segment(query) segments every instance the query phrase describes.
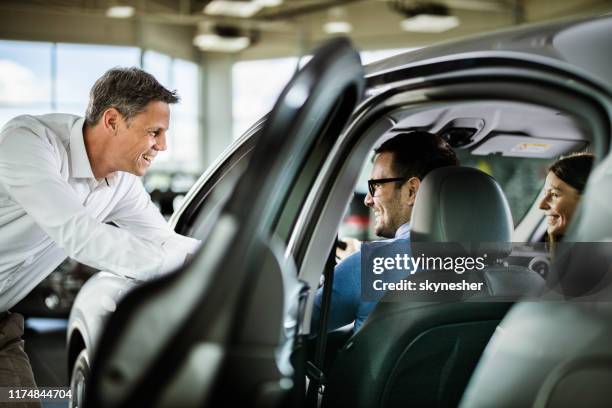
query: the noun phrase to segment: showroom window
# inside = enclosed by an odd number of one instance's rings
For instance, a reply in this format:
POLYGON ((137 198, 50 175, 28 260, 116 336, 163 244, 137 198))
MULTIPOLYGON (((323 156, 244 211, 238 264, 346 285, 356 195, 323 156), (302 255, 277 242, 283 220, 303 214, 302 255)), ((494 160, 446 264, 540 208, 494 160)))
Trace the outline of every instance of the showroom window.
POLYGON ((53 110, 52 63, 54 45, 49 43, 17 41, 0 41, 0 127, 13 117, 22 114, 38 114, 47 113, 53 110))
POLYGON ((171 87, 171 81, 172 59, 170 56, 153 51, 148 50, 143 53, 143 69, 152 74, 160 83, 166 87, 171 87))
POLYGON ((200 114, 198 65, 192 62, 135 47, 0 40, 0 127, 13 117, 22 114, 41 114, 53 112, 84 114, 88 101, 89 91, 95 80, 112 67, 140 66, 152 74, 164 85, 172 89, 176 89, 181 97, 181 103, 173 107, 168 142, 168 151, 158 157, 154 163, 156 169, 201 172, 200 148, 198 143, 201 120, 200 114))
POLYGON ((155 76, 163 85, 172 90, 176 89, 181 99, 179 104, 172 106, 171 111, 171 118, 167 141, 168 149, 164 154, 157 157, 153 164, 152 169, 177 170, 198 173, 202 171, 200 158, 199 131, 202 119, 200 115, 199 88, 199 69, 198 65, 190 61, 171 57, 154 51, 146 50, 143 55, 143 69, 155 76))
POLYGON ((133 47, 69 44, 58 43, 57 48, 57 67, 56 72, 57 106, 55 110, 59 112, 83 115, 87 106, 89 95, 89 91, 96 79, 109 69, 115 67, 140 66, 140 49, 133 47))
POLYGON ((295 71, 298 58, 279 58, 277 59, 245 61, 235 63, 232 68, 232 104, 233 126, 233 137, 237 138, 244 133, 247 129, 272 108, 281 91, 291 78, 295 71))
MULTIPOLYGON (((280 93, 297 69, 298 57, 284 58, 262 60, 242 61, 234 64, 232 68, 232 84, 233 90, 232 94, 233 134, 234 140, 242 134, 261 117, 271 110, 280 93)), ((366 64, 404 52, 412 50, 417 48, 409 49, 393 49, 373 51, 364 51, 360 53, 363 63, 366 64)), ((311 56, 306 56, 299 59, 300 67, 309 60, 311 56)))

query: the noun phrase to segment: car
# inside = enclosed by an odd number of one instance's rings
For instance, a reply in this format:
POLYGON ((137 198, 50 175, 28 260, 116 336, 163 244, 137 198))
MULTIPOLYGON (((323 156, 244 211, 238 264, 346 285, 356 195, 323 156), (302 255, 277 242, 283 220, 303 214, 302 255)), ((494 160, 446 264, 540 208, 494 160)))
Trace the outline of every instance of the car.
MULTIPOLYGON (((102 272, 88 281, 75 300, 68 327, 68 367, 72 373, 73 405, 90 407, 239 405, 244 406, 315 406, 320 398, 325 406, 458 405, 486 345, 507 312, 523 305, 499 302, 487 309, 480 302, 434 305, 424 313, 391 315, 392 303, 381 302, 359 333, 342 333, 327 367, 322 365, 327 337, 322 333, 315 342, 315 357, 306 350, 316 328, 309 327, 313 297, 322 275, 331 280, 337 229, 355 192, 363 191, 373 147, 394 135, 420 129, 439 134, 455 149, 464 166, 471 166, 493 175, 510 203, 514 225, 512 239, 520 244, 512 256, 521 260, 516 268, 530 276, 526 265, 537 264, 538 277, 549 269, 540 246, 547 225, 537 203, 547 166, 561 154, 588 149, 597 156, 597 174, 604 174, 609 150, 612 97, 612 73, 609 62, 612 16, 527 26, 417 50, 362 67, 357 53, 346 39, 336 39, 320 47, 309 62, 290 81, 271 112, 248 131, 196 182, 170 221, 177 232, 203 240, 199 253, 182 269, 150 282, 136 282, 102 272), (405 319, 419 321, 425 332, 405 319)), ((478 370, 501 388, 506 378, 478 370)), ((468 214, 482 224, 498 222, 477 213, 468 214)), ((612 231, 608 221, 598 228, 600 240, 612 231)), ((481 385, 470 383, 468 396, 478 395, 481 385)), ((473 209, 487 202, 474 194, 473 209)), ((471 196, 458 194, 464 208, 471 196)), ((514 387, 499 398, 522 391, 514 387)), ((588 188, 582 208, 589 206, 588 188)), ((583 216, 572 227, 579 231, 583 216)), ((465 231, 467 241, 473 232, 465 231)))

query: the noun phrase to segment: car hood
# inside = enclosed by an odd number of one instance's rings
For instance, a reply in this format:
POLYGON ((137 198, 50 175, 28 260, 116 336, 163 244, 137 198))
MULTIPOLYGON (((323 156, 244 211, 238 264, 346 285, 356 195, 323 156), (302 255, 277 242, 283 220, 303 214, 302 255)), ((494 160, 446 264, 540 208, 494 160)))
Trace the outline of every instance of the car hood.
POLYGON ((366 78, 371 79, 388 72, 420 65, 427 62, 477 58, 511 57, 517 59, 544 63, 577 73, 609 88, 612 83, 612 72, 610 68, 612 56, 612 15, 599 17, 556 21, 543 24, 521 26, 489 34, 474 36, 462 40, 452 41, 398 55, 366 66, 366 78))

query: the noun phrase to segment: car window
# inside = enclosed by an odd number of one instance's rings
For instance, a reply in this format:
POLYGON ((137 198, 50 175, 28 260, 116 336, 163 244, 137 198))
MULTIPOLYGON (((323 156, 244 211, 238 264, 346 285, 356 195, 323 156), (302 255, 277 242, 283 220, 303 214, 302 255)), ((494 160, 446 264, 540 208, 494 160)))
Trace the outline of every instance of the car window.
POLYGON ((494 177, 504 192, 509 203, 513 219, 514 226, 518 225, 536 199, 544 183, 548 166, 555 160, 498 156, 475 156, 462 149, 455 149, 461 165, 476 168, 494 177))
POLYGON ((323 124, 321 133, 317 141, 303 162, 302 168, 295 180, 278 218, 274 230, 275 235, 286 243, 288 242, 295 223, 311 188, 328 154, 336 140, 335 136, 339 134, 343 125, 339 126, 337 116, 353 102, 349 98, 345 98, 342 102, 337 104, 335 110, 330 113, 323 124))
MULTIPOLYGON (((175 231, 180 234, 196 238, 201 239, 199 232, 204 221, 203 217, 197 218, 204 207, 218 207, 221 203, 223 197, 230 193, 239 175, 243 172, 250 157, 257 138, 257 134, 253 134, 235 149, 203 183, 197 183, 199 189, 187 203, 176 224, 175 231), (218 189, 219 194, 211 194, 218 189), (216 203, 209 203, 209 201, 216 201, 216 203), (225 194, 221 193, 223 190, 225 194)), ((261 129, 259 124, 250 130, 250 133, 257 132, 261 129)))

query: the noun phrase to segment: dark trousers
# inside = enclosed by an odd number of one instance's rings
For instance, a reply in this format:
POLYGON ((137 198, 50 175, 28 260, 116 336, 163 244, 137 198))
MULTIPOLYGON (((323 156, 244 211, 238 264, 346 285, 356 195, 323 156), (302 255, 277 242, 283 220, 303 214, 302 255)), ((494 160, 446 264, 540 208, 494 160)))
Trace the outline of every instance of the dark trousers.
MULTIPOLYGON (((0 387, 9 387, 17 389, 30 388, 37 388, 29 360, 24 350, 24 342, 22 338, 24 331, 24 320, 22 315, 16 313, 4 312, 0 314, 0 387)), ((41 404, 38 402, 0 402, 0 408, 40 408, 41 404)))

